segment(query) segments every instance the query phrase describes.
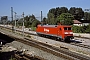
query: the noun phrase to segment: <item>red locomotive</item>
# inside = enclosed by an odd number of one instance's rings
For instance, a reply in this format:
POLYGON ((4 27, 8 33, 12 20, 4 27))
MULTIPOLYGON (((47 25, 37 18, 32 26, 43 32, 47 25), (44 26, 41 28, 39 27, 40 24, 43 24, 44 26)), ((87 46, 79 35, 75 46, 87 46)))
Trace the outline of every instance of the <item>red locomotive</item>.
POLYGON ((73 36, 73 33, 71 29, 71 26, 59 25, 38 25, 36 31, 38 35, 47 36, 54 37, 60 40, 64 41, 69 42, 71 38, 72 40, 73 36))

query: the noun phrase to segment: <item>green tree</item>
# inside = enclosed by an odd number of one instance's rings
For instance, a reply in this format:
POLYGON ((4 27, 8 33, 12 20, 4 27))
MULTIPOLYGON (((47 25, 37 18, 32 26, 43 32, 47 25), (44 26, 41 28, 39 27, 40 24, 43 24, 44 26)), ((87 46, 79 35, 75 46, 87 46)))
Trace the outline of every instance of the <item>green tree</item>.
POLYGON ((25 27, 31 27, 32 23, 36 20, 37 20, 33 14, 29 16, 26 16, 24 17, 25 21, 25 27))
MULTIPOLYGON (((34 28, 37 24, 37 22, 39 22, 35 17, 33 14, 29 16, 25 16, 24 19, 25 27, 29 27, 34 26, 34 28)), ((23 20, 23 18, 21 18, 18 22, 19 26, 22 26, 23 20)))
POLYGON ((64 7, 58 7, 50 9, 48 13, 52 13, 54 16, 54 18, 57 18, 60 14, 65 13, 69 12, 68 11, 68 8, 64 7))
POLYGON ((51 25, 56 24, 56 21, 54 17, 54 14, 50 13, 48 13, 47 17, 48 17, 46 21, 48 25, 49 24, 51 25))
POLYGON ((84 20, 90 20, 90 13, 86 12, 84 12, 84 20))
POLYGON ((82 8, 78 8, 72 7, 69 9, 69 13, 73 15, 75 19, 80 20, 84 17, 84 10, 83 12, 82 8))
POLYGON ((19 21, 18 19, 18 26, 22 26, 23 20, 23 19, 22 17, 19 21))
POLYGON ((60 10, 61 10, 61 14, 64 13, 68 13, 68 8, 66 7, 61 7, 60 10))
POLYGON ((47 24, 46 20, 48 19, 45 17, 44 17, 42 22, 44 23, 42 24, 47 24))
POLYGON ((40 24, 40 21, 36 20, 34 20, 31 26, 33 27, 37 27, 38 24, 40 24))
POLYGON ((26 16, 24 18, 25 22, 24 20, 25 26, 25 27, 29 27, 30 25, 29 18, 30 17, 26 16))
POLYGON ((59 21, 64 25, 72 25, 73 23, 74 16, 73 18, 72 14, 68 13, 62 13, 61 15, 57 17, 58 22, 59 21))

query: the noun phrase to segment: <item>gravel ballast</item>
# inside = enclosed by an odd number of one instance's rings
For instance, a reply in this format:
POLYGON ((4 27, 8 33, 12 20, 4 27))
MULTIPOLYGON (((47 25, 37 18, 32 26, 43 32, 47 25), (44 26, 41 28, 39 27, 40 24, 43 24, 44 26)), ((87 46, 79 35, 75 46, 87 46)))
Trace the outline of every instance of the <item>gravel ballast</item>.
POLYGON ((52 54, 46 52, 34 47, 26 45, 20 42, 14 41, 11 43, 7 43, 2 49, 3 51, 7 51, 18 50, 27 50, 23 53, 29 54, 33 56, 35 56, 33 55, 41 57, 47 60, 66 60, 66 59, 59 57, 56 56, 52 54))

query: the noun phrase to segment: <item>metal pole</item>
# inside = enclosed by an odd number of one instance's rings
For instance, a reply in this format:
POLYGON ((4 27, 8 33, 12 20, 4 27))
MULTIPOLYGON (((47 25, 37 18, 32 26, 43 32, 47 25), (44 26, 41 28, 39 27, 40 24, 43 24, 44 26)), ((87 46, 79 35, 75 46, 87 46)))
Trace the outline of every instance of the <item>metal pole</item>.
POLYGON ((24 11, 22 15, 23 15, 23 38, 24 36, 24 11))
POLYGON ((42 10, 41 13, 41 25, 43 25, 42 18, 42 10))
POLYGON ((13 23, 13 7, 11 7, 11 13, 12 25, 12 32, 14 30, 13 23))
POLYGON ((15 14, 15 33, 16 31, 16 14, 18 13, 14 12, 15 14))
POLYGON ((41 23, 42 21, 42 10, 41 12, 41 23))

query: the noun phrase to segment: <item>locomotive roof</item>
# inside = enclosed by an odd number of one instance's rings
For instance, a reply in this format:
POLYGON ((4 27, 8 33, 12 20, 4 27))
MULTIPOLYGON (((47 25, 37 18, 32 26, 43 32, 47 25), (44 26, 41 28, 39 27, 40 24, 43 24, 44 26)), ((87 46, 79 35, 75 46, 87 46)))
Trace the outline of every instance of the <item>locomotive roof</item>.
MULTIPOLYGON (((42 25, 40 26, 47 27, 57 27, 59 25, 42 25)), ((67 25, 60 25, 63 26, 69 26, 67 25)))
POLYGON ((57 27, 59 25, 43 25, 43 27, 57 27))

